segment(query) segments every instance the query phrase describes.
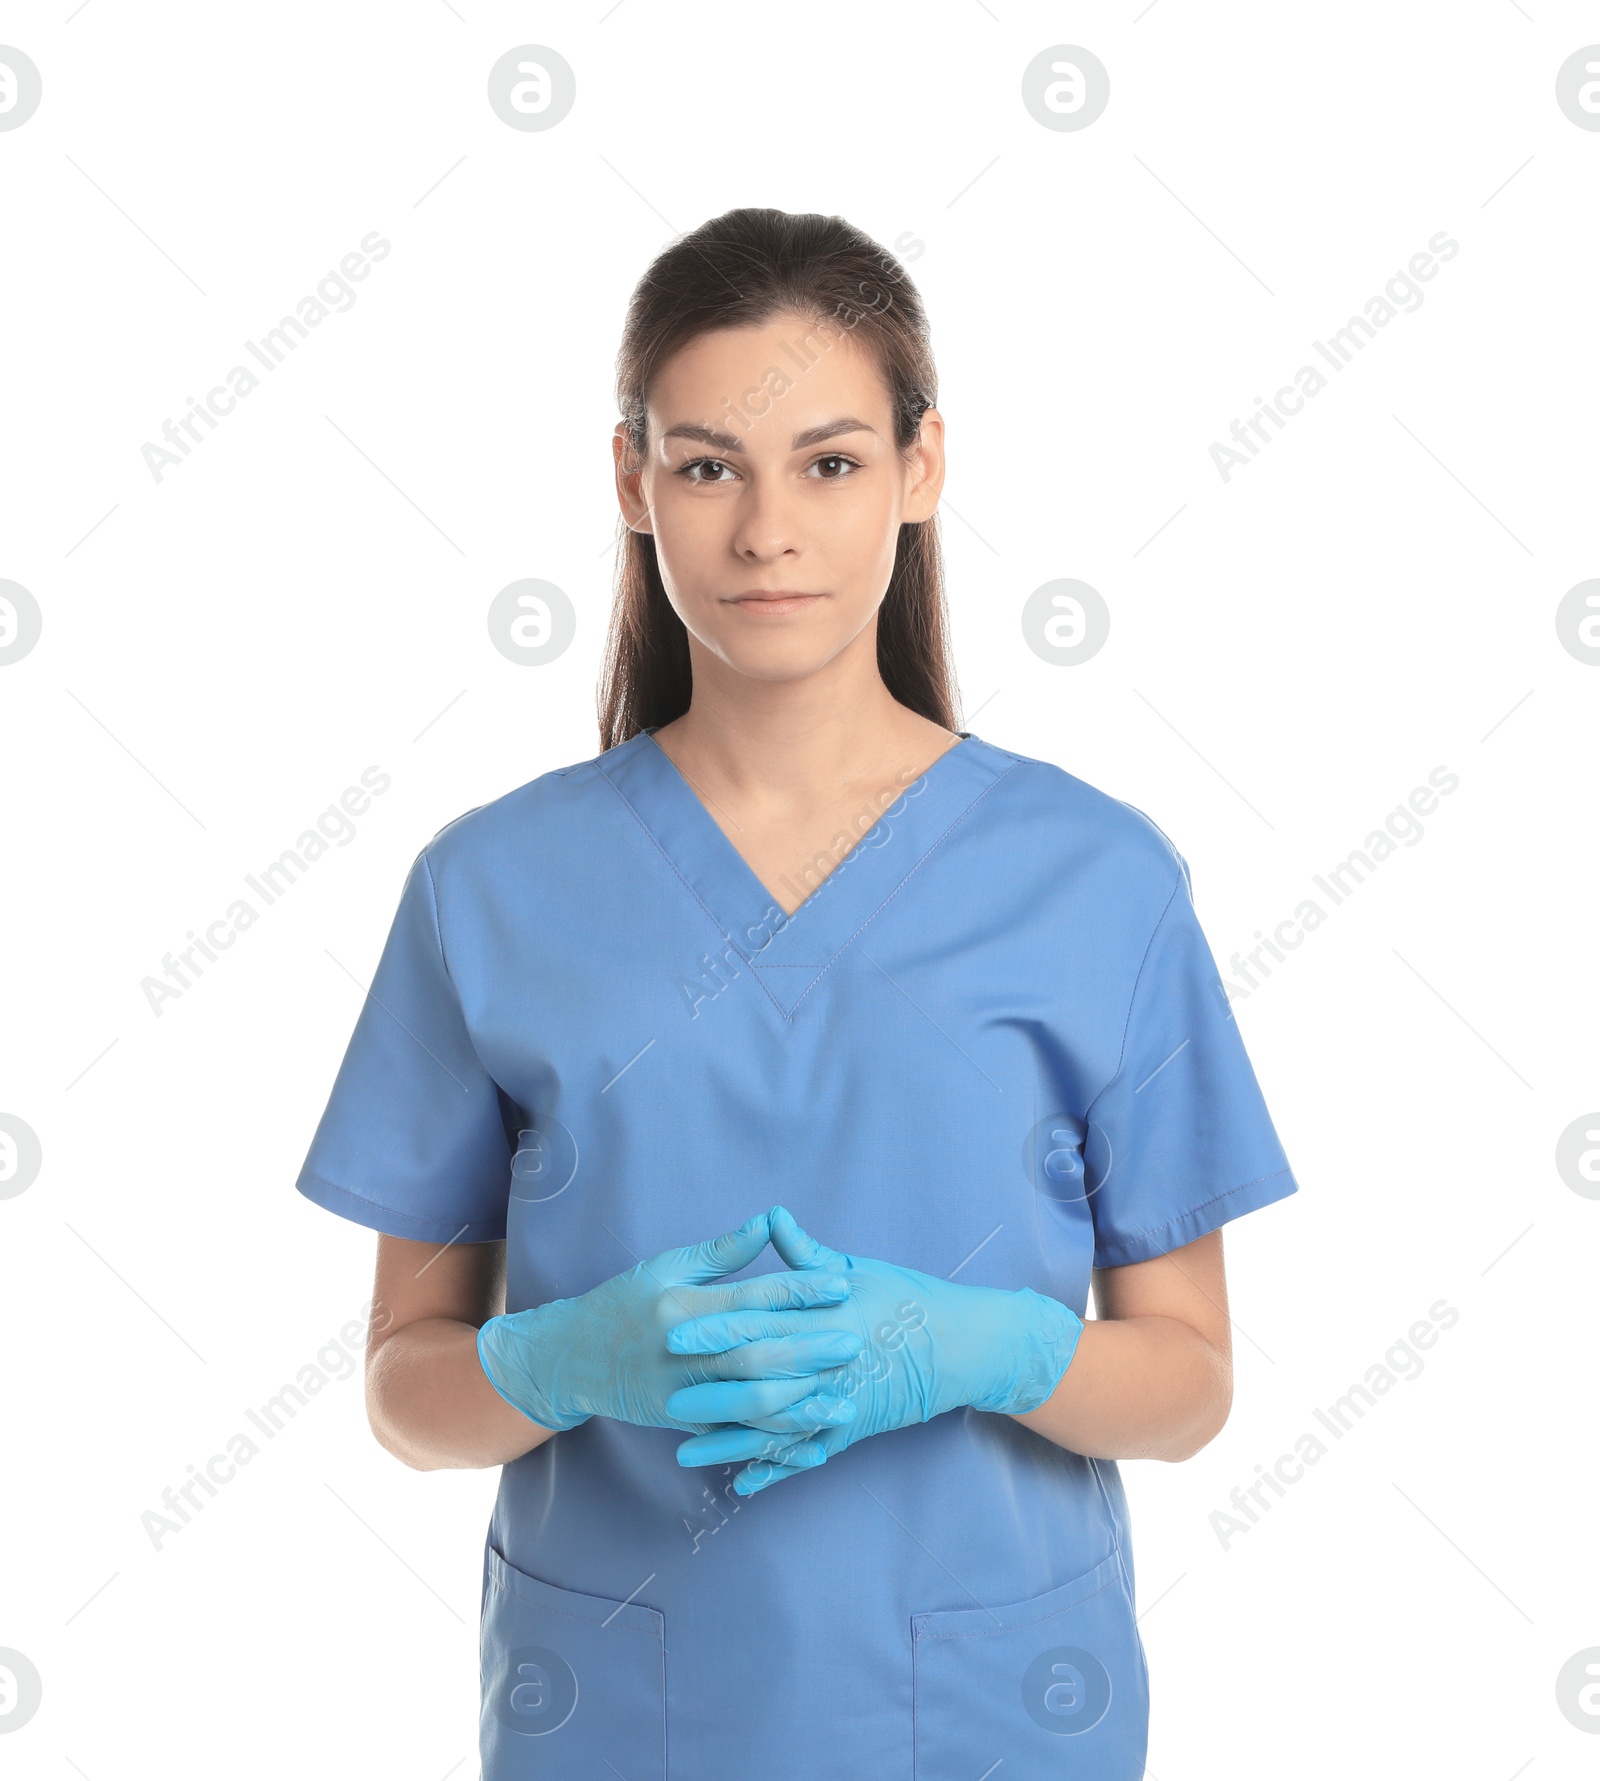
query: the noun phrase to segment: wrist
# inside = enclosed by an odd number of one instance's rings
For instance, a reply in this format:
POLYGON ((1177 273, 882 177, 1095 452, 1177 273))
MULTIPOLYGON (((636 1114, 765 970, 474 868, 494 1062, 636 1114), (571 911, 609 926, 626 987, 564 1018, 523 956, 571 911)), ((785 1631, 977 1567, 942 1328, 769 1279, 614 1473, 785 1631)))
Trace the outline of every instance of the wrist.
POLYGON ((589 1419, 590 1411, 568 1400, 562 1388, 560 1361, 567 1344, 562 1310, 573 1302, 562 1298, 525 1311, 490 1318, 478 1329, 476 1346, 480 1365, 491 1385, 501 1397, 538 1426, 555 1431, 566 1431, 589 1419))
POLYGON ((1064 1303, 1027 1287, 1015 1291, 1014 1302, 1019 1329, 1013 1367, 1003 1389, 1004 1400, 994 1407, 1007 1414, 1019 1414, 1038 1409, 1050 1399, 1070 1365, 1084 1327, 1083 1321, 1064 1303))

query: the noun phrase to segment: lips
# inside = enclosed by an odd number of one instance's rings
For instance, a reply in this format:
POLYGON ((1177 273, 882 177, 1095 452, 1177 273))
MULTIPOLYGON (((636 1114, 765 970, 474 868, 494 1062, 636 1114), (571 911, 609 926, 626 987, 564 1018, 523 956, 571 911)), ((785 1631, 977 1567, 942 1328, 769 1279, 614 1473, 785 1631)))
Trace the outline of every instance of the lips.
POLYGON ((745 609, 773 614, 800 610, 824 596, 792 590, 751 590, 745 593, 731 597, 731 602, 745 609))

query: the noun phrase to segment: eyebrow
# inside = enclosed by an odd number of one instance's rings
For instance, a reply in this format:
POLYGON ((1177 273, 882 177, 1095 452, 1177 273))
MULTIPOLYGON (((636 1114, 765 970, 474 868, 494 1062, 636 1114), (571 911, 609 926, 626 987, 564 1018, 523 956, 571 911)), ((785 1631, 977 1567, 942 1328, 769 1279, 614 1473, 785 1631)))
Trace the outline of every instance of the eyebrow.
MULTIPOLYGON (((678 438, 693 440, 725 453, 743 453, 744 447, 736 436, 702 424, 682 423, 667 430, 662 436, 664 440, 678 438)), ((875 429, 856 417, 846 416, 797 433, 792 440, 790 449, 798 451, 836 436, 856 431, 875 433, 875 429)))

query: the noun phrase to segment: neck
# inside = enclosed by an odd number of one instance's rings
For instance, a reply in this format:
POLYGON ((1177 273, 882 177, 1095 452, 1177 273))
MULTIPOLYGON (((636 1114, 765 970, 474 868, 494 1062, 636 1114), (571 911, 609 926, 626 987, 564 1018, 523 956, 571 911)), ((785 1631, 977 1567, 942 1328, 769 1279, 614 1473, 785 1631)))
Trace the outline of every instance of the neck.
POLYGON ((735 799, 801 807, 812 804, 844 787, 902 768, 920 772, 951 744, 949 733, 896 702, 877 669, 875 622, 819 671, 798 680, 767 681, 736 673, 690 638, 694 690, 689 712, 657 732, 656 740, 691 781, 735 799))

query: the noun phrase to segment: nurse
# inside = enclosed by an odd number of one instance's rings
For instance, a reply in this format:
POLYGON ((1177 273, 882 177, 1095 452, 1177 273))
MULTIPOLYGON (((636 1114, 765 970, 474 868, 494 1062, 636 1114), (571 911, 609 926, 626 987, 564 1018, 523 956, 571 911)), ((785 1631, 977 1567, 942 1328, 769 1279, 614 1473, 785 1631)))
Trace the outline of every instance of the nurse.
POLYGON ((1185 858, 1142 812, 1064 770, 958 728, 937 529, 945 438, 923 305, 900 264, 843 219, 748 208, 718 217, 664 250, 634 291, 619 357, 615 474, 624 525, 595 756, 545 772, 450 823, 420 850, 297 1186, 312 1200, 379 1233, 368 1405, 379 1442, 411 1467, 503 1467, 483 1562, 480 1740, 484 1780, 767 1781, 1139 1781, 1150 1705, 1121 1458, 1186 1460, 1218 1434, 1231 1407, 1231 1349, 1220 1227, 1297 1191, 1196 915, 1185 858))

